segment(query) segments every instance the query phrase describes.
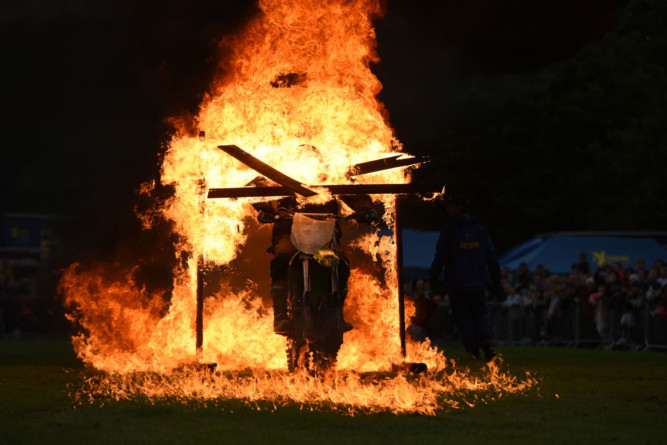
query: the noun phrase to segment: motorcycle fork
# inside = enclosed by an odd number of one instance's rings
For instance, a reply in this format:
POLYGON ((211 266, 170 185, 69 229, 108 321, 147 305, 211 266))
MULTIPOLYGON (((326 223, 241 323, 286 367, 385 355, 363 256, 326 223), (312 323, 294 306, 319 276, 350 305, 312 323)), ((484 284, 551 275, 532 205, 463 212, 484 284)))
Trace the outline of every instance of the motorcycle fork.
MULTIPOLYGON (((339 290, 339 264, 334 265, 336 266, 331 267, 331 290, 336 302, 336 304, 341 305, 339 290)), ((335 232, 332 241, 332 246, 335 252, 339 251, 338 244, 335 232)))
POLYGON ((331 267, 331 290, 336 300, 337 305, 338 304, 340 303, 339 298, 339 291, 338 293, 339 286, 339 282, 338 265, 331 267))
POLYGON ((310 261, 310 256, 304 255, 302 257, 303 276, 304 290, 304 295, 309 292, 311 292, 310 269, 309 271, 310 261))
POLYGON ((313 317, 313 312, 311 303, 312 295, 312 288, 310 268, 310 261, 313 256, 302 254, 301 261, 302 261, 303 279, 303 290, 302 305, 304 325, 304 334, 307 339, 313 335, 315 327, 315 321, 313 317))

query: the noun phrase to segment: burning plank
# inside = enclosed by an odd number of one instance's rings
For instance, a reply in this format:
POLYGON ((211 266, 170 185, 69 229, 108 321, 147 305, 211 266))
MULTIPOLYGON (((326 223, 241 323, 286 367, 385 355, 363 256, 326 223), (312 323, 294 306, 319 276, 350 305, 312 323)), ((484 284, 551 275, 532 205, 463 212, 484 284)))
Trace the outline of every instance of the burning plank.
POLYGON ((280 184, 294 193, 307 197, 316 195, 317 193, 305 187, 301 183, 286 175, 243 150, 239 147, 235 145, 221 145, 218 148, 241 162, 251 168, 280 184))
MULTIPOLYGON (((379 194, 383 195, 390 194, 428 194, 443 193, 443 185, 415 184, 409 184, 358 184, 336 185, 328 185, 310 186, 314 188, 319 187, 327 190, 333 195, 345 195, 366 194, 370 195, 379 194)), ((219 188, 210 188, 207 196, 209 199, 226 198, 265 197, 276 197, 293 196, 298 193, 287 187, 271 186, 255 187, 219 188)))
MULTIPOLYGON (((222 145, 217 147, 254 170, 284 187, 267 187, 211 189, 208 194, 208 198, 270 197, 275 196, 292 196, 296 194, 307 197, 318 194, 301 183, 253 156, 236 145, 222 145)), ((443 189, 435 190, 438 186, 402 187, 407 184, 379 184, 366 186, 362 185, 326 185, 316 186, 328 189, 334 195, 357 194, 393 194, 416 193, 438 193, 443 189)), ((400 159, 402 155, 401 154, 384 158, 356 164, 349 168, 346 174, 348 178, 400 167, 404 167, 429 162, 428 158, 412 157, 400 159)))
POLYGON ((402 155, 395 155, 385 158, 356 164, 349 169, 346 175, 351 178, 353 177, 362 175, 400 167, 404 167, 429 162, 429 158, 419 157, 415 157, 401 158, 402 155))

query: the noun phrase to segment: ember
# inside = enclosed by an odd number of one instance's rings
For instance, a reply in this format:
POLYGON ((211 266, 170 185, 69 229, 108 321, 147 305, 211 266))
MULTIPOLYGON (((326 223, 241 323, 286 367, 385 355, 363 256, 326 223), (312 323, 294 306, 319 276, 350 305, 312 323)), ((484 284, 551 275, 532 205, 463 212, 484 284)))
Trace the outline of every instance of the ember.
MULTIPOLYGON (((213 93, 204 101, 196 121, 200 131, 193 135, 183 129, 171 140, 162 163, 161 184, 173 186, 175 193, 150 215, 141 215, 148 224, 156 217, 170 219, 180 240, 175 250, 190 260, 173 270, 174 286, 170 296, 152 295, 134 282, 131 270, 119 270, 113 266, 71 266, 62 277, 61 288, 70 319, 80 325, 83 333, 73 338, 78 356, 104 374, 88 381, 77 393, 81 400, 102 395, 114 399, 134 397, 216 400, 234 398, 252 402, 260 401, 338 407, 344 412, 375 411, 434 413, 442 408, 476 403, 474 399, 524 391, 536 385, 531 376, 517 380, 491 364, 480 377, 463 372, 428 343, 408 343, 407 361, 426 363, 429 373, 415 379, 391 372, 392 363, 402 363, 394 240, 369 233, 354 242, 374 267, 353 267, 344 317, 354 323, 355 329, 345 334, 335 371, 324 380, 305 373, 286 373, 285 339, 273 333, 272 314, 264 305, 251 275, 241 288, 228 277, 222 279, 221 290, 203 302, 203 347, 198 354, 196 332, 198 258, 208 265, 226 265, 244 253, 256 213, 251 204, 268 199, 262 195, 241 199, 207 199, 209 189, 238 188, 252 182, 258 174, 217 147, 237 146, 281 172, 286 172, 301 184, 327 185, 307 200, 325 199, 340 186, 358 185, 409 184, 410 176, 401 146, 388 125, 383 105, 375 99, 382 86, 368 66, 377 59, 372 19, 382 13, 378 0, 339 1, 261 0, 261 12, 241 35, 227 42, 235 51, 213 93), (203 370, 194 363, 217 363, 217 371, 203 370), (462 396, 475 391, 471 399, 462 396)), ((375 191, 372 198, 385 206, 387 223, 393 222, 394 195, 375 191)), ((415 309, 408 305, 407 316, 415 309)))

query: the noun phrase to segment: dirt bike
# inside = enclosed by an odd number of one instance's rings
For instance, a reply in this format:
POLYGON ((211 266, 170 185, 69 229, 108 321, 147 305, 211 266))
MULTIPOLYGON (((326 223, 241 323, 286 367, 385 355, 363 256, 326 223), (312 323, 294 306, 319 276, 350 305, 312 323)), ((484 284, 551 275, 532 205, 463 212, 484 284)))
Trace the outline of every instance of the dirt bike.
POLYGON ((347 283, 350 273, 349 262, 339 246, 339 229, 337 223, 354 219, 359 222, 371 222, 378 217, 373 211, 372 214, 354 214, 343 219, 332 214, 294 213, 291 235, 292 244, 297 248, 297 253, 292 257, 288 271, 288 315, 290 322, 290 331, 287 337, 288 343, 287 352, 288 368, 290 372, 300 369, 309 370, 317 375, 335 367, 338 352, 343 342, 343 333, 352 327, 343 320, 343 305, 348 292, 347 283))

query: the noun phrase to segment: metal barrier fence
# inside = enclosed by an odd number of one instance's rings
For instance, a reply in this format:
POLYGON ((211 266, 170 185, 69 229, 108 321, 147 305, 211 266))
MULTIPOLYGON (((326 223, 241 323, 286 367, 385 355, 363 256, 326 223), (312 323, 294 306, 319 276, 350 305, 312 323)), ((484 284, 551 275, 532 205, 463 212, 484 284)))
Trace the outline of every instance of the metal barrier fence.
MULTIPOLYGON (((654 307, 648 303, 633 310, 635 327, 626 327, 621 325, 622 312, 611 308, 607 310, 604 319, 596 315, 594 307, 586 302, 582 304, 571 300, 563 300, 555 312, 548 318, 548 306, 523 307, 519 306, 505 306, 498 302, 488 302, 489 316, 495 344, 528 345, 556 345, 569 347, 588 346, 609 349, 613 348, 642 349, 667 349, 667 318, 658 313, 654 307)), ((454 340, 459 336, 448 303, 439 302, 424 332, 433 340, 454 340)))

